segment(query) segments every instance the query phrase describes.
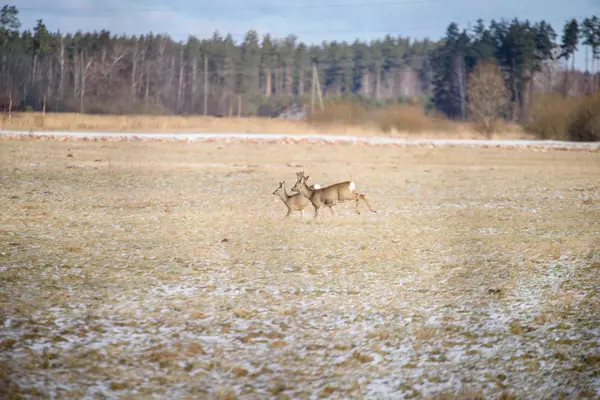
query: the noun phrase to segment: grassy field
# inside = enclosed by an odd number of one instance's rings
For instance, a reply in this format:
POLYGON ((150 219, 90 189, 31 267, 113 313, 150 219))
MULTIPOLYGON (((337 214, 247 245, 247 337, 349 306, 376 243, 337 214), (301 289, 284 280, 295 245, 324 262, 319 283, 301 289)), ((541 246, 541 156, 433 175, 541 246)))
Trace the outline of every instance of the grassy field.
MULTIPOLYGON (((328 123, 323 122, 313 123, 302 121, 253 117, 249 118, 222 118, 198 116, 116 115, 97 115, 70 113, 51 113, 45 114, 28 112, 26 113, 14 113, 10 121, 6 115, 2 119, 1 129, 21 131, 80 131, 97 132, 170 133, 202 132, 209 133, 275 133, 298 134, 332 134, 362 136, 375 136, 384 135, 394 137, 444 137, 478 139, 482 139, 486 136, 477 132, 472 125, 446 121, 440 126, 422 121, 425 117, 421 115, 415 117, 420 119, 416 122, 406 118, 406 129, 401 131, 393 129, 385 133, 377 126, 372 124, 328 123)), ((526 134, 517 126, 506 124, 505 129, 492 137, 499 139, 532 139, 533 136, 526 134)), ((395 119, 404 119, 402 114, 395 119)), ((402 126, 397 120, 394 124, 402 126)))
POLYGON ((352 146, 252 144, 31 141, 0 139, 0 398, 8 398, 178 398, 469 398, 592 398, 600 395, 600 154, 463 149, 383 148, 352 146), (324 211, 322 220, 302 222, 297 212, 284 222, 285 206, 272 193, 282 179, 290 189, 299 169, 312 176, 309 183, 327 184, 351 178, 380 213, 355 215, 351 202, 338 208, 336 217, 324 211))

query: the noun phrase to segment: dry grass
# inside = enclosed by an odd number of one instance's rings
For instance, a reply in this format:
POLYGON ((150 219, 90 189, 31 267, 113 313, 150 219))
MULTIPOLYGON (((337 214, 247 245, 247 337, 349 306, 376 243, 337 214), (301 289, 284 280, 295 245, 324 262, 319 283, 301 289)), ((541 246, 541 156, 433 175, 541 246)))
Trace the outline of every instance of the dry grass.
MULTIPOLYGON (((14 113, 10 123, 5 115, 2 119, 2 129, 21 131, 63 131, 173 133, 200 132, 211 133, 275 133, 298 134, 332 134, 362 136, 372 136, 385 135, 395 137, 442 137, 483 139, 487 137, 477 132, 476 126, 451 122, 440 118, 429 119, 421 110, 406 109, 402 106, 392 107, 377 111, 367 120, 352 116, 357 106, 341 107, 333 106, 326 112, 341 116, 337 119, 329 116, 316 116, 311 122, 264 118, 223 118, 196 116, 117 115, 97 115, 70 113, 49 113, 44 116, 39 113, 14 113)), ((532 137, 524 133, 519 127, 506 125, 493 137, 499 139, 528 139, 532 137)))
POLYGON ((532 135, 526 134, 520 126, 502 121, 495 121, 494 134, 482 129, 479 123, 452 121, 439 114, 426 114, 420 104, 411 104, 393 105, 369 110, 364 106, 359 104, 343 102, 331 102, 323 111, 319 111, 310 117, 311 122, 319 126, 328 126, 328 124, 344 124, 354 126, 361 126, 368 130, 374 130, 387 135, 394 136, 449 137, 453 138, 474 139, 492 138, 497 139, 533 139, 532 135))
POLYGON ((335 398, 539 398, 584 397, 599 392, 600 286, 600 185, 600 153, 406 148, 377 148, 354 146, 195 143, 81 142, 3 140, 0 145, 0 334, 0 396, 4 398, 151 398, 310 398, 316 396, 335 398), (321 223, 302 223, 296 214, 284 223, 285 207, 272 192, 282 178, 291 186, 297 168, 305 171, 320 185, 351 177, 380 213, 355 215, 351 205, 338 207, 336 218, 324 213, 321 223))
POLYGON ((587 95, 567 98, 558 93, 537 96, 533 99, 530 118, 530 122, 525 127, 526 129, 542 139, 600 142, 600 116, 598 112, 600 108, 600 91, 587 95))

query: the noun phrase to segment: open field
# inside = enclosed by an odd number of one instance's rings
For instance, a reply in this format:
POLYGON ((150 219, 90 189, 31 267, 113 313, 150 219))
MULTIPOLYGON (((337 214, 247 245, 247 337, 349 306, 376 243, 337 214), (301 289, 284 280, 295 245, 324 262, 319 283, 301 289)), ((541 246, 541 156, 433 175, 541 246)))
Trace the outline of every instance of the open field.
MULTIPOLYGON (((356 124, 328 123, 309 123, 304 121, 264 118, 224 118, 197 116, 123 115, 98 115, 71 113, 48 113, 44 116, 40 113, 27 112, 13 114, 9 124, 6 114, 2 119, 1 129, 19 131, 74 131, 107 132, 162 133, 187 133, 191 132, 210 133, 276 133, 299 134, 326 134, 368 136, 376 136, 383 135, 382 131, 375 126, 356 124)), ((384 135, 392 137, 445 137, 475 139, 482 139, 486 136, 475 131, 471 125, 448 122, 444 124, 444 129, 427 130, 418 132, 409 130, 402 132, 393 130, 384 135)), ((530 139, 534 137, 524 133, 516 126, 506 126, 506 132, 497 133, 493 138, 504 139, 530 139)))
POLYGON ((592 398, 600 393, 600 152, 542 152, 490 149, 342 146, 311 144, 106 142, 11 140, 0 139, 0 398, 150 398, 363 398, 592 398), (272 193, 281 179, 291 188, 298 169, 312 176, 309 183, 327 184, 351 178, 380 213, 355 215, 352 203, 338 207, 335 218, 324 210, 321 222, 302 223, 297 212, 284 222, 285 206, 272 193))

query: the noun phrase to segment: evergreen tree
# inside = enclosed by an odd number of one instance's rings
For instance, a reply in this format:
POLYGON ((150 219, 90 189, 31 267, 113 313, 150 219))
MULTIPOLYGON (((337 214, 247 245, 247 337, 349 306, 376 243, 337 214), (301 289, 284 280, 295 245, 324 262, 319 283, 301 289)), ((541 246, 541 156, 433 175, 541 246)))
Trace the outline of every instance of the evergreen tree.
MULTIPOLYGON (((581 37, 583 39, 582 44, 587 46, 591 51, 591 74, 592 78, 591 85, 591 90, 596 91, 595 80, 595 74, 597 73, 597 69, 595 66, 596 61, 600 58, 600 18, 593 16, 593 17, 585 19, 582 24, 581 37)), ((586 72, 588 72, 588 52, 586 48, 586 72)))
MULTIPOLYGON (((568 66, 569 59, 571 59, 572 65, 571 71, 574 72, 575 58, 575 53, 578 49, 579 39, 579 25, 576 19, 572 19, 565 24, 561 40, 561 53, 558 58, 564 58, 568 66)), ((569 90, 569 73, 565 72, 565 86, 564 90, 566 96, 569 90)))
MULTIPOLYGON (((495 61, 500 67, 510 95, 513 117, 523 116, 533 89, 532 80, 546 61, 553 58, 555 34, 551 26, 545 22, 512 21, 490 22, 488 26, 480 19, 468 33, 451 23, 442 41, 433 41, 388 36, 368 42, 329 42, 308 46, 293 36, 277 39, 267 35, 261 40, 252 30, 237 44, 229 34, 216 32, 208 38, 190 37, 180 43, 167 35, 144 34, 116 36, 105 30, 97 32, 49 32, 41 19, 30 29, 21 30, 16 7, 8 5, 0 8, 0 102, 10 98, 13 104, 41 109, 45 99, 48 110, 124 113, 203 113, 206 98, 208 114, 255 114, 262 103, 274 110, 297 101, 306 104, 310 99, 313 63, 315 63, 322 91, 327 96, 343 96, 354 101, 381 103, 421 98, 432 95, 432 105, 452 118, 463 118, 469 100, 466 89, 469 75, 478 63, 495 61), (209 71, 205 77, 205 59, 209 71)), ((581 41, 592 51, 592 71, 600 56, 600 24, 596 16, 583 20, 581 41)), ((562 57, 571 61, 578 44, 579 28, 572 20, 563 32, 562 57)))

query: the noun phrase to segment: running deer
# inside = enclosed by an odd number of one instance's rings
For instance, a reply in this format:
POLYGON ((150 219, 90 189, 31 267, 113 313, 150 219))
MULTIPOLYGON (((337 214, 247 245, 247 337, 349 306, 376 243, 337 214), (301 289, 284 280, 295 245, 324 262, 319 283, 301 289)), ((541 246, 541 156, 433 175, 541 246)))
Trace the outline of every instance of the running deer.
MULTIPOLYGON (((310 200, 305 197, 300 193, 289 195, 286 190, 285 185, 285 181, 280 182, 278 187, 273 193, 273 195, 278 195, 288 209, 287 213, 284 217, 284 219, 288 218, 293 211, 300 211, 301 217, 304 222, 304 210, 307 206, 311 204, 310 200)), ((317 183, 311 186, 312 190, 321 188, 317 183)))
POLYGON ((367 200, 366 195, 355 191, 355 183, 351 181, 340 182, 323 188, 315 189, 311 189, 306 183, 309 178, 303 171, 297 173, 297 183, 292 187, 292 192, 298 192, 308 199, 312 203, 315 210, 314 219, 316 219, 320 208, 324 206, 329 208, 334 215, 334 207, 340 202, 351 200, 356 200, 356 213, 360 215, 359 206, 359 200, 363 200, 371 212, 376 213, 378 212, 373 210, 367 200))

